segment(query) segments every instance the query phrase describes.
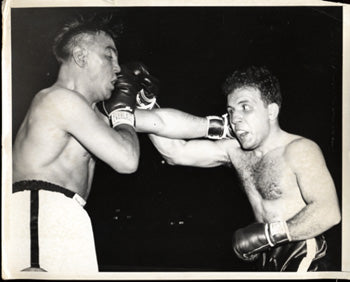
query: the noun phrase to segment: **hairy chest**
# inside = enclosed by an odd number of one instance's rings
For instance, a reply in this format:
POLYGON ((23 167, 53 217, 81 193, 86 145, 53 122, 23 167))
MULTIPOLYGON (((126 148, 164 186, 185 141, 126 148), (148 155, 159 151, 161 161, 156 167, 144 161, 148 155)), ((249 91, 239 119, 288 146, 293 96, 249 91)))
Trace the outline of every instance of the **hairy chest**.
POLYGON ((264 200, 275 200, 281 198, 284 194, 288 193, 290 183, 295 183, 295 177, 289 167, 284 160, 282 153, 275 153, 263 156, 262 158, 257 158, 250 154, 244 155, 241 159, 240 164, 236 167, 244 188, 249 196, 254 196, 258 195, 264 200))

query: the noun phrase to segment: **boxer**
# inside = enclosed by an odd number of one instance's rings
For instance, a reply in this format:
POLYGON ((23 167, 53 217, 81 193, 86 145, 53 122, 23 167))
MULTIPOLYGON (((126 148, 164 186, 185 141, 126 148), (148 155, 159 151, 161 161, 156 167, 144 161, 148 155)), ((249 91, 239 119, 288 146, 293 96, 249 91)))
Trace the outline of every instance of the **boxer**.
POLYGON ((234 167, 238 174, 255 216, 256 222, 237 230, 233 237, 233 251, 242 259, 249 261, 261 260, 259 269, 281 271, 309 271, 318 269, 317 264, 325 255, 327 246, 323 233, 340 222, 341 216, 335 186, 319 146, 314 142, 304 137, 289 133, 280 128, 278 119, 282 98, 278 80, 266 67, 253 67, 236 71, 226 79, 223 88, 227 98, 227 108, 228 116, 195 117, 185 113, 173 112, 168 109, 154 109, 148 112, 136 110, 137 130, 143 132, 149 132, 152 142, 169 164, 202 167, 214 167, 228 164, 234 167), (193 133, 192 139, 199 135, 215 140, 181 140, 179 136, 187 125, 193 133), (172 139, 162 137, 165 127, 169 133, 172 139), (194 131, 193 123, 197 124, 194 131))
POLYGON ((96 273, 98 269, 93 233, 90 218, 83 208, 90 193, 96 158, 101 159, 119 173, 132 173, 137 169, 139 160, 139 142, 135 131, 134 116, 136 94, 143 88, 133 75, 121 73, 115 41, 115 35, 108 25, 96 20, 87 21, 81 18, 65 25, 55 39, 53 51, 59 63, 58 80, 51 86, 38 92, 34 98, 16 136, 13 147, 13 192, 11 199, 9 238, 6 242, 9 251, 5 260, 6 270, 11 272, 22 271, 37 271, 61 274, 85 274, 96 273), (107 118, 98 111, 96 104, 101 101, 110 98, 113 91, 119 93, 106 104, 107 118))

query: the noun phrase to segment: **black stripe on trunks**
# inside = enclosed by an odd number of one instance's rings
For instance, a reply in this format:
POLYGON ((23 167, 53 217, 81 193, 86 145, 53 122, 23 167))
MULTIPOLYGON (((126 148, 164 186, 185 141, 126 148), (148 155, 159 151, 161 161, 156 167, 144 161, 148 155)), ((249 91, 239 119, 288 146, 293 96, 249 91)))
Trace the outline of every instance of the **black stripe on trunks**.
POLYGON ((70 198, 74 197, 75 193, 69 190, 57 185, 48 182, 35 180, 31 180, 27 181, 23 181, 17 182, 13 184, 13 193, 29 190, 31 192, 30 203, 30 246, 31 266, 22 270, 23 271, 30 271, 45 272, 47 271, 40 267, 39 258, 39 230, 38 226, 39 206, 39 190, 45 190, 55 192, 59 192, 65 195, 70 198))

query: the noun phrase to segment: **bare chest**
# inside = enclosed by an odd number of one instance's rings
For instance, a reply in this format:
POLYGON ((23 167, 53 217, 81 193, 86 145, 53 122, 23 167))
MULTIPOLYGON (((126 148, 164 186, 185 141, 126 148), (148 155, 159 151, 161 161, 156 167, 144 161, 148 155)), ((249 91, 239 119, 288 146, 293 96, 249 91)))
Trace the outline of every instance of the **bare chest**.
POLYGON ((242 157, 240 164, 236 167, 244 188, 249 196, 255 197, 260 197, 264 200, 275 200, 280 198, 289 193, 288 189, 292 188, 290 184, 295 187, 296 182, 295 177, 291 170, 284 160, 282 153, 272 153, 274 154, 269 154, 259 159, 255 157, 251 154, 247 154, 242 157))

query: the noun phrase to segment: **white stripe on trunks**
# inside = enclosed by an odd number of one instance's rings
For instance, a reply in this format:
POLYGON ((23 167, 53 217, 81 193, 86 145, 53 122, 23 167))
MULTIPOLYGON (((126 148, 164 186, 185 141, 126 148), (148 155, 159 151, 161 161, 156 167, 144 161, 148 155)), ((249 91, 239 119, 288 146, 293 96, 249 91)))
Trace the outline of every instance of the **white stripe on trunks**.
POLYGON ((311 264, 313 259, 315 258, 316 252, 316 242, 315 238, 314 238, 306 240, 306 242, 307 252, 306 257, 304 257, 299 266, 297 272, 307 272, 311 264))
POLYGON ((76 193, 73 197, 73 201, 74 200, 80 205, 83 207, 85 206, 86 202, 80 195, 76 193))

